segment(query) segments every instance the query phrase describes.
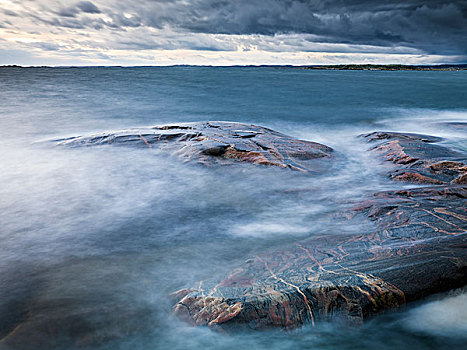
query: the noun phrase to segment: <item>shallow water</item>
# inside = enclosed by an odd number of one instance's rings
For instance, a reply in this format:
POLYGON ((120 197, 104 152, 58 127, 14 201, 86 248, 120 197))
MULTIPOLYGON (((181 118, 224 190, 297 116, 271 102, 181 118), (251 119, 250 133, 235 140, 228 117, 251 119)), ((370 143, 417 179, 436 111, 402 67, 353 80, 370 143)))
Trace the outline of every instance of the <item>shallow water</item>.
POLYGON ((171 317, 168 293, 225 272, 257 252, 291 243, 313 234, 370 231, 370 223, 355 222, 350 225, 328 219, 374 192, 408 186, 389 182, 383 175, 390 165, 380 165, 356 135, 376 130, 421 132, 445 137, 449 146, 466 150, 465 134, 444 122, 467 121, 467 74, 463 72, 422 72, 312 71, 276 68, 223 68, 175 67, 157 68, 0 69, 0 162, 0 338, 10 333, 19 322, 34 319, 22 332, 0 346, 9 349, 39 348, 166 349, 266 349, 306 348, 321 349, 382 348, 439 349, 459 347, 466 342, 467 308, 465 294, 437 296, 394 314, 378 316, 358 328, 335 322, 289 332, 277 331, 225 334, 182 324, 171 317), (104 130, 200 120, 225 120, 259 124, 299 138, 320 142, 335 148, 336 158, 329 172, 311 177, 279 169, 250 167, 205 168, 185 163, 154 150, 104 147, 80 149, 59 149, 41 141, 104 130), (30 334, 42 334, 41 341, 27 342, 30 334))

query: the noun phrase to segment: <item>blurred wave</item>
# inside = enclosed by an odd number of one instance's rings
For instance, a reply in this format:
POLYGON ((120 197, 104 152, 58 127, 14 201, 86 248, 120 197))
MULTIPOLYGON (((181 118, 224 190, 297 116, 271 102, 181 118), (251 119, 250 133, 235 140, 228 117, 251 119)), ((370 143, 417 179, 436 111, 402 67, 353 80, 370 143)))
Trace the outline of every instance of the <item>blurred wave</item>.
POLYGON ((443 348, 460 345, 465 331, 465 294, 440 300, 403 313, 378 317, 357 329, 337 323, 325 324, 313 330, 309 326, 291 333, 279 332, 224 334, 187 326, 171 317, 168 293, 212 276, 224 274, 256 252, 289 244, 306 236, 371 230, 371 223, 356 221, 344 226, 338 215, 373 192, 407 186, 386 181, 385 166, 380 164, 356 136, 377 129, 426 133, 446 137, 453 147, 465 147, 465 132, 456 123, 467 121, 467 103, 460 88, 467 83, 467 76, 458 72, 337 72, 272 69, 171 68, 112 69, 108 68, 0 70, 0 151, 1 157, 0 194, 0 337, 9 337, 1 346, 13 349, 41 348, 158 349, 284 349, 288 348, 345 349, 443 348), (155 150, 104 147, 68 150, 37 141, 98 131, 146 125, 210 119, 240 121, 264 125, 299 138, 320 142, 335 148, 335 161, 325 173, 307 176, 287 171, 243 165, 225 168, 205 168, 184 162, 155 150))

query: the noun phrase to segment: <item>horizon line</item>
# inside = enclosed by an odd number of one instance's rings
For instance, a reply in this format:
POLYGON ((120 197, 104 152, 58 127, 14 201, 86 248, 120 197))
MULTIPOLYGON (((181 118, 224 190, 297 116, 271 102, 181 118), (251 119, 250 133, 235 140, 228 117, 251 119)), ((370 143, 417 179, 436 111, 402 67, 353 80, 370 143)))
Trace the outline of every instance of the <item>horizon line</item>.
POLYGON ((458 67, 467 66, 467 62, 463 63, 450 63, 428 64, 411 64, 389 63, 382 64, 372 63, 352 63, 330 64, 312 64, 308 65, 280 64, 247 64, 243 65, 239 64, 233 65, 200 64, 183 64, 161 65, 121 65, 117 64, 113 65, 28 65, 8 64, 0 65, 0 68, 141 68, 174 67, 223 67, 227 68, 232 67, 289 67, 298 68, 317 67, 315 68, 324 67, 365 66, 380 67, 389 67, 393 66, 402 67, 423 67, 427 68, 446 67, 458 67))

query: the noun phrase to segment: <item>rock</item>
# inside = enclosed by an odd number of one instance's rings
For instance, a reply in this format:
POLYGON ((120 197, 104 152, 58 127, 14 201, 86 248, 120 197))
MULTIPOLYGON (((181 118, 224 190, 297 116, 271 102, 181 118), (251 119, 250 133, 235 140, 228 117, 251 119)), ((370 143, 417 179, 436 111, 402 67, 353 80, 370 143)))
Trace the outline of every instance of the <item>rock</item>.
POLYGON ((465 155, 438 144, 442 139, 426 135, 380 132, 363 135, 368 141, 377 144, 372 150, 398 168, 390 173, 392 179, 427 184, 443 184, 439 186, 376 193, 371 198, 355 207, 351 216, 363 217, 374 223, 375 230, 358 234, 330 234, 308 238, 280 249, 269 251, 251 258, 225 278, 203 282, 200 287, 179 292, 179 300, 174 307, 175 314, 193 324, 224 328, 241 325, 252 328, 276 327, 293 328, 303 324, 329 320, 337 316, 356 323, 382 311, 395 308, 428 295, 464 286, 467 282, 467 212, 465 206, 467 187, 462 185, 465 181, 465 155))
POLYGON ((376 230, 367 234, 351 235, 325 235, 306 239, 285 249, 276 250, 253 257, 224 279, 203 282, 199 288, 180 292, 180 299, 174 308, 175 314, 195 325, 204 325, 223 328, 242 325, 252 328, 276 327, 291 328, 310 322, 326 321, 336 316, 358 323, 370 316, 388 309, 396 308, 408 302, 430 294, 464 286, 467 282, 467 245, 465 199, 467 192, 466 186, 449 186, 377 193, 369 200, 354 209, 355 215, 364 215, 375 223, 376 230))
POLYGON ((405 140, 418 141, 430 143, 442 141, 442 138, 429 135, 425 135, 412 133, 385 132, 384 132, 374 132, 367 134, 361 136, 365 138, 370 142, 380 140, 389 140, 394 139, 405 140))
POLYGON ((467 122, 463 122, 459 121, 457 122, 443 122, 433 123, 437 126, 439 126, 445 128, 445 127, 456 130, 461 131, 465 131, 467 128, 467 122))
MULTIPOLYGON (((310 237, 254 256, 235 269, 227 277, 211 279, 198 284, 196 288, 186 288, 172 294, 175 315, 194 325, 226 328, 237 326, 253 328, 280 327, 288 329, 307 323, 316 323, 338 317, 356 323, 385 310, 394 309, 430 294, 465 286, 467 282, 467 216, 465 201, 467 193, 465 155, 439 144, 443 139, 426 135, 385 132, 376 132, 362 136, 376 146, 371 149, 383 159, 392 163, 396 169, 390 172, 391 179, 439 186, 376 193, 370 198, 354 207, 349 215, 373 223, 375 229, 355 234, 336 233, 310 237)), ((192 160, 207 164, 231 164, 238 161, 309 171, 313 170, 317 158, 330 158, 333 150, 321 144, 299 140, 259 126, 225 122, 205 122, 161 126, 57 140, 58 145, 73 146, 87 146, 107 144, 139 146, 149 148, 155 147, 174 153, 187 160, 192 160)))
POLYGON ((318 158, 328 158, 332 156, 332 149, 322 144, 296 139, 264 127, 239 123, 227 122, 198 122, 173 125, 168 125, 134 129, 54 140, 58 145, 69 146, 120 145, 150 148, 155 147, 176 154, 183 159, 196 161, 205 164, 231 164, 238 161, 293 169, 303 171, 311 171, 315 165, 312 161, 318 158))
POLYGON ((377 153, 382 159, 392 162, 398 168, 388 174, 392 179, 402 181, 425 184, 467 184, 467 158, 464 154, 438 144, 443 139, 431 136, 407 133, 383 132, 374 132, 362 136, 369 142, 378 144, 372 148, 372 151, 377 153))

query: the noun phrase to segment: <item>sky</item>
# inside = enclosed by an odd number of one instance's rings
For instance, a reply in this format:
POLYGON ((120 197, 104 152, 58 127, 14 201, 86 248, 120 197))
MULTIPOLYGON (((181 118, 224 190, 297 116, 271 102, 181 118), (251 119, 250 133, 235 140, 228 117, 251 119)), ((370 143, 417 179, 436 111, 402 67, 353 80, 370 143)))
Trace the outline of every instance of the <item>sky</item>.
POLYGON ((449 1, 389 0, 381 1, 359 0, 124 0, 0 0, 0 64, 69 66, 74 65, 164 65, 185 64, 208 65, 243 65, 282 64, 301 65, 363 63, 385 64, 389 63, 412 64, 467 63, 467 0, 449 1))

